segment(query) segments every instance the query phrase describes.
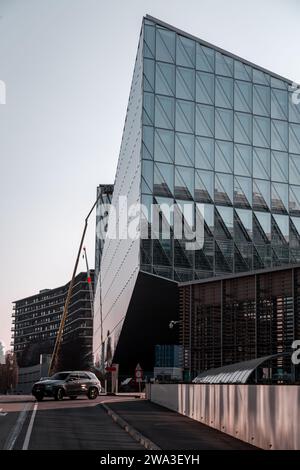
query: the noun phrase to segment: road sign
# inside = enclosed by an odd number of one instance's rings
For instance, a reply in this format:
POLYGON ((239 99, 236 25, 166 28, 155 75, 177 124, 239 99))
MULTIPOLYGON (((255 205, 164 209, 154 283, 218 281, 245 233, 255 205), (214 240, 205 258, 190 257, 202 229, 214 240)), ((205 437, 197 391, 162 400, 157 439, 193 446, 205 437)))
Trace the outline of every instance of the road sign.
POLYGON ((140 365, 141 364, 137 364, 136 368, 135 369, 135 380, 138 384, 138 382, 142 382, 143 380, 143 371, 140 365))

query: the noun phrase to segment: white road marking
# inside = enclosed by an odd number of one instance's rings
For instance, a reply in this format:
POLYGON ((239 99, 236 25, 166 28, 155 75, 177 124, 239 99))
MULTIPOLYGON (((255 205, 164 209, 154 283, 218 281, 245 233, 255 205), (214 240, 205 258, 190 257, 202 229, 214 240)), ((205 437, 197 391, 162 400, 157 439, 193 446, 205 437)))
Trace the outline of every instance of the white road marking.
POLYGON ((20 413, 16 423, 8 437, 4 447, 5 450, 12 450, 19 435, 21 431, 29 410, 31 403, 27 403, 24 407, 22 411, 20 413))
POLYGON ((0 408, 0 416, 3 417, 7 415, 7 412, 2 412, 3 408, 0 408))
POLYGON ((35 403, 32 413, 30 421, 26 434, 22 450, 28 450, 28 448, 32 431, 33 427, 34 421, 36 414, 38 406, 38 403, 35 403))

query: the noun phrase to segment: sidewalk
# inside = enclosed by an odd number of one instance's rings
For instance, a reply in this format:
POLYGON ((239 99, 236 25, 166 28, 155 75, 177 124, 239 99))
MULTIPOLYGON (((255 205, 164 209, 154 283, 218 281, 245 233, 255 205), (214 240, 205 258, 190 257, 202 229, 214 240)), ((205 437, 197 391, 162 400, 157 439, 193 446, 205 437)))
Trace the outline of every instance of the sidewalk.
POLYGON ((107 403, 108 407, 144 436, 153 442, 163 450, 255 450, 257 448, 191 419, 145 400, 138 399, 134 401, 119 401, 107 403))

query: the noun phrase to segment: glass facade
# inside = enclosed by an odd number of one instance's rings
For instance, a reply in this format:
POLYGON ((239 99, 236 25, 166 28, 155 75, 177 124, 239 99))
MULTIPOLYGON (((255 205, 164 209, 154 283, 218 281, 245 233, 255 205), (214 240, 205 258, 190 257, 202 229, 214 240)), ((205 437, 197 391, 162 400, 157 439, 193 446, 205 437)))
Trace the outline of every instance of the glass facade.
POLYGON ((143 65, 143 100, 142 202, 160 204, 162 198, 169 203, 187 201, 204 204, 205 238, 203 249, 191 253, 186 251, 183 244, 174 239, 171 232, 170 240, 141 240, 141 270, 165 276, 178 281, 192 280, 227 273, 245 271, 300 261, 300 108, 291 99, 292 90, 288 82, 217 49, 151 19, 145 19, 144 24, 143 65))

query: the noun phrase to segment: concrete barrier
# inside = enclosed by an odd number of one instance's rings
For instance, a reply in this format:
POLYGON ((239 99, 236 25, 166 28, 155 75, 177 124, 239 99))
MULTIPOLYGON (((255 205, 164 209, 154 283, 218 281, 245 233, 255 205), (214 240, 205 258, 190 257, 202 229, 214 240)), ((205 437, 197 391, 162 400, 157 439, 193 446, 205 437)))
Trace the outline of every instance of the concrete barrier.
POLYGON ((300 386, 276 385, 220 385, 198 384, 148 384, 146 390, 146 396, 153 402, 173 410, 244 441, 264 449, 272 449, 277 450, 281 449, 292 450, 300 450, 300 386))

